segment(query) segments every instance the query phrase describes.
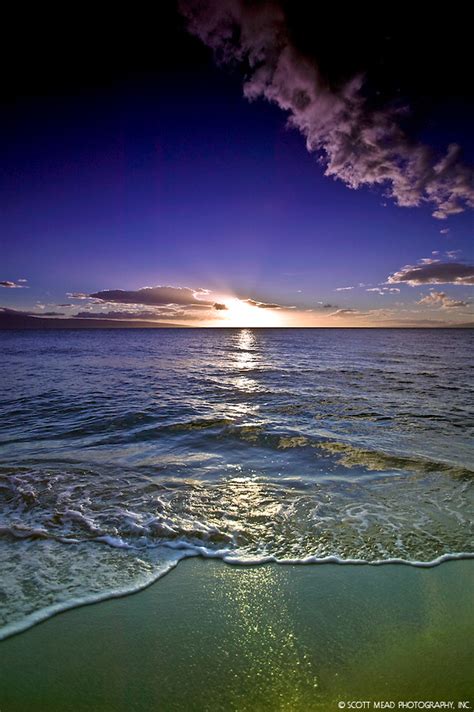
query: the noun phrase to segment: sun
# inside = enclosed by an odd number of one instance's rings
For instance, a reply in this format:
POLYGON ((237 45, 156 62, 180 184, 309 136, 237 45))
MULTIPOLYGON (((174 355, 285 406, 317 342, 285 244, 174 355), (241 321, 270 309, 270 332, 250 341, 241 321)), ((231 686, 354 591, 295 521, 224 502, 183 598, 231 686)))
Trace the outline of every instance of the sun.
POLYGON ((224 300, 226 310, 221 311, 222 317, 222 325, 233 327, 275 327, 281 325, 281 319, 278 310, 258 307, 236 298, 224 300))

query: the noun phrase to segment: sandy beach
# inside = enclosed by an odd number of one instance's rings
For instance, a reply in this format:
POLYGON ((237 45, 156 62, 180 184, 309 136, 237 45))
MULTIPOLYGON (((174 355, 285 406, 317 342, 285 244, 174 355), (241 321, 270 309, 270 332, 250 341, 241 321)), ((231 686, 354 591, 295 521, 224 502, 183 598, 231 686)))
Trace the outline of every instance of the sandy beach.
POLYGON ((1 643, 0 709, 4 712, 39 710, 141 710, 338 710, 338 702, 416 700, 455 701, 471 700, 474 692, 470 667, 473 650, 474 617, 470 599, 474 575, 474 561, 453 561, 431 569, 392 565, 230 566, 213 560, 189 559, 142 593, 69 611, 1 643))

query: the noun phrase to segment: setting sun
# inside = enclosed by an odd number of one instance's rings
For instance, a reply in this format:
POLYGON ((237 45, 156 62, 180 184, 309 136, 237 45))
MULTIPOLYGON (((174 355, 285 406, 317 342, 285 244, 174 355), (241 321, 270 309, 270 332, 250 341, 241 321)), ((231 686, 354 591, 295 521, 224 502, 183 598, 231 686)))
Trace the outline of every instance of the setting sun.
POLYGON ((276 327, 281 325, 281 317, 277 310, 259 307, 242 300, 235 298, 225 300, 226 309, 221 312, 223 320, 223 325, 235 327, 276 327))

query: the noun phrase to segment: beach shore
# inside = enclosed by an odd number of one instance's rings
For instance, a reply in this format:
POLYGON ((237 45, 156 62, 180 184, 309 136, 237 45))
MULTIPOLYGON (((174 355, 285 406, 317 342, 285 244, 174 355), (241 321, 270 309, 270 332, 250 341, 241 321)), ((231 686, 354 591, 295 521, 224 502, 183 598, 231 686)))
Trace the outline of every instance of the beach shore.
POLYGON ((472 605, 474 561, 452 561, 430 569, 393 565, 230 566, 216 560, 186 559, 160 581, 138 594, 68 611, 0 644, 0 710, 5 712, 37 710, 60 711, 243 710, 337 710, 354 701, 454 701, 468 701, 474 707, 472 675, 474 616, 472 605))

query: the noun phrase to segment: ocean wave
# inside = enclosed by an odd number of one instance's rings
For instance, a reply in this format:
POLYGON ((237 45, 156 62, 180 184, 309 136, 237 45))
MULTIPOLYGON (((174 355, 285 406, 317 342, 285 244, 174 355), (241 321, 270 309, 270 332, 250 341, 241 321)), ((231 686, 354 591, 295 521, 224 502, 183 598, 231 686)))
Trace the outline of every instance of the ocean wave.
MULTIPOLYGON (((407 473, 356 481, 305 482, 295 476, 273 481, 241 474, 216 481, 158 477, 130 470, 69 468, 60 467, 3 469, 0 473, 0 501, 3 517, 0 533, 0 552, 2 616, 0 638, 8 637, 69 608, 132 593, 153 583, 188 555, 217 558, 228 564, 241 566, 267 563, 313 565, 331 564, 358 565, 402 564, 429 567, 454 559, 473 558, 472 520, 472 480, 451 478, 439 472, 407 473)), ((279 443, 284 452, 307 447, 307 442, 288 435, 279 443)))
POLYGON ((318 448, 337 456, 338 462, 348 469, 361 466, 368 470, 383 472, 393 470, 423 473, 439 472, 456 477, 470 477, 474 476, 474 470, 467 467, 461 467, 442 461, 419 457, 396 455, 362 448, 338 441, 328 441, 315 444, 318 448))
MULTIPOLYGON (((3 519, 0 537, 14 539, 49 539, 63 542, 120 540, 125 545, 139 550, 185 540, 189 545, 231 550, 243 556, 270 555, 278 559, 334 556, 367 560, 383 558, 430 560, 446 553, 469 550, 471 542, 473 479, 452 479, 429 468, 419 473, 393 474, 351 481, 302 482, 298 477, 274 480, 241 474, 216 481, 187 479, 172 481, 126 472, 120 476, 85 470, 33 470, 0 476, 3 519)), ((303 444, 290 438, 283 441, 284 449, 299 447, 303 444)), ((349 450, 350 457, 359 457, 359 453, 349 450)))

